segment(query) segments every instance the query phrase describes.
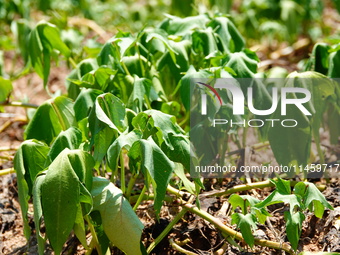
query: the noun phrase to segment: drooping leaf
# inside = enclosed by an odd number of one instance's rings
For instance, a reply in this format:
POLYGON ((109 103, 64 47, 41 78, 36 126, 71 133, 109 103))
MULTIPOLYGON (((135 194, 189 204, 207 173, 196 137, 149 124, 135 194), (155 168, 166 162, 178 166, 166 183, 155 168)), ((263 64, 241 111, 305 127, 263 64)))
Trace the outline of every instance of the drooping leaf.
MULTIPOLYGON (((97 97, 95 104, 95 118, 97 119, 112 129, 116 130, 119 133, 123 132, 127 127, 125 117, 125 106, 120 99, 110 93, 106 93, 101 95, 97 97)), ((94 130, 91 126, 90 122, 90 129, 94 130)))
POLYGON ((238 213, 234 213, 232 216, 232 224, 237 224, 237 226, 240 230, 242 234, 242 236, 246 242, 250 247, 253 247, 254 243, 254 236, 252 232, 254 230, 257 228, 254 215, 250 214, 250 213, 243 215, 245 214, 238 213))
POLYGON ((33 184, 38 173, 44 169, 49 148, 45 143, 34 140, 29 140, 22 143, 16 154, 14 158, 14 168, 17 174, 18 191, 19 199, 24 226, 24 233, 26 238, 28 239, 30 235, 30 228, 28 224, 28 201, 32 194, 33 184))
POLYGON ((152 84, 150 80, 145 78, 139 78, 139 77, 135 75, 134 77, 133 90, 130 96, 129 100, 128 105, 131 109, 137 113, 143 111, 143 107, 145 103, 145 100, 149 100, 150 89, 152 84))
POLYGON ((176 163, 175 166, 174 172, 181 180, 184 186, 187 191, 194 195, 198 195, 197 194, 195 187, 195 183, 190 181, 187 177, 184 170, 183 165, 176 163))
POLYGON ((88 116, 90 111, 93 107, 96 99, 102 93, 100 90, 88 89, 82 89, 76 100, 74 104, 74 108, 76 120, 79 121, 88 116))
POLYGON ((142 254, 141 253, 139 245, 143 228, 143 225, 138 218, 132 209, 128 201, 124 198, 120 189, 115 186, 109 181, 106 179, 98 177, 94 177, 93 186, 91 193, 93 197, 94 207, 94 211, 99 211, 100 213, 103 226, 105 233, 112 243, 128 255, 142 254))
POLYGON ((118 161, 122 150, 124 148, 128 150, 130 149, 133 143, 142 138, 142 134, 137 130, 133 130, 127 134, 121 134, 112 144, 109 148, 107 152, 108 156, 108 162, 111 169, 117 169, 118 165, 118 161))
POLYGON ((160 212, 160 208, 161 208, 166 191, 168 185, 173 171, 175 166, 174 164, 164 153, 153 140, 151 137, 146 140, 142 139, 135 142, 130 149, 128 155, 133 164, 137 166, 137 162, 140 162, 140 165, 143 172, 146 176, 146 171, 149 173, 152 179, 152 184, 154 188, 155 195, 154 206, 158 215, 160 212))
POLYGON ((41 226, 41 222, 43 214, 43 212, 41 202, 41 189, 42 185, 44 182, 45 178, 45 174, 41 174, 36 178, 33 189, 33 199, 34 217, 35 227, 37 240, 38 242, 38 247, 39 255, 43 255, 44 253, 45 244, 45 240, 41 234, 40 230, 41 226))
POLYGON ((80 185, 79 180, 72 166, 68 157, 69 150, 65 149, 51 164, 48 169, 43 183, 42 183, 41 188, 42 206, 47 235, 51 245, 57 255, 60 253, 64 244, 73 228, 77 214, 77 207, 79 203, 80 191, 80 185))
POLYGON ((162 144, 162 149, 169 158, 172 161, 181 163, 188 172, 190 168, 191 153, 190 150, 190 143, 189 138, 183 135, 177 135, 170 133, 169 136, 170 141, 173 148, 173 149, 168 148, 170 147, 165 146, 165 143, 162 144))
POLYGON ((308 182, 303 182, 296 184, 296 187, 300 190, 304 190, 304 193, 297 191, 302 197, 306 208, 312 208, 316 217, 321 218, 322 218, 324 212, 324 208, 329 208, 327 209, 333 210, 333 208, 328 202, 324 196, 315 185, 315 184, 308 182), (299 184, 301 187, 297 186, 299 184))
POLYGON ((180 87, 181 99, 184 106, 187 111, 190 109, 190 99, 192 95, 191 88, 190 90, 191 79, 196 78, 194 79, 204 78, 208 78, 212 76, 212 73, 208 71, 204 70, 200 70, 197 72, 193 66, 190 66, 188 70, 184 76, 181 79, 180 83, 181 83, 180 87))
POLYGON ((277 180, 273 179, 270 180, 275 186, 278 192, 283 195, 289 195, 291 194, 290 181, 279 178, 277 180))
POLYGON ((183 134, 184 132, 180 126, 176 123, 176 121, 175 117, 153 109, 151 110, 147 110, 142 113, 140 113, 149 117, 148 123, 152 126, 156 128, 157 128, 158 132, 157 131, 157 136, 160 141, 164 141, 169 148, 173 149, 170 138, 169 139, 170 134, 183 134))
MULTIPOLYGON (((285 119, 294 119, 297 123, 295 127, 285 127, 282 125, 276 125, 269 129, 268 138, 275 157, 278 163, 284 166, 288 166, 290 170, 289 175, 296 175, 294 166, 306 165, 308 161, 310 152, 311 142, 311 135, 312 133, 310 121, 308 119, 304 114, 293 105, 287 105, 286 111, 286 115, 282 117, 281 112, 280 100, 277 109, 273 114, 272 119, 277 119, 281 121, 285 119)), ((296 98, 294 93, 291 97, 296 98)), ((292 126, 292 123, 287 124, 292 126)))
POLYGON ((296 251, 297 250, 300 237, 302 228, 302 222, 304 221, 305 217, 303 213, 299 211, 299 212, 294 213, 287 211, 284 212, 284 216, 286 223, 286 231, 288 239, 291 244, 292 248, 296 251))
POLYGON ((233 69, 237 76, 235 77, 240 78, 251 78, 253 77, 257 70, 257 62, 258 60, 256 56, 253 52, 247 51, 243 51, 241 52, 237 52, 228 54, 225 61, 225 65, 233 69), (252 55, 251 57, 248 55, 252 55))
POLYGON ((70 127, 70 128, 64 131, 61 131, 53 143, 52 142, 51 148, 48 154, 48 157, 51 163, 58 155, 61 152, 66 148, 68 148, 72 150, 74 149, 78 149, 82 141, 82 134, 80 130, 79 129, 74 127, 70 127))
POLYGON ((219 36, 220 38, 220 42, 223 48, 222 52, 226 53, 231 52, 238 52, 242 50, 244 48, 245 44, 244 40, 235 26, 228 17, 214 17, 208 24, 208 26, 211 26, 219 36))
POLYGON ((29 41, 28 47, 30 48, 29 54, 33 67, 39 76, 43 79, 44 83, 44 87, 46 87, 50 70, 50 57, 53 50, 57 50, 66 57, 69 57, 70 51, 63 41, 61 39, 58 28, 54 25, 48 22, 42 21, 31 31, 29 41))
POLYGON ((58 135, 62 130, 66 130, 72 126, 77 126, 77 124, 74 116, 73 103, 71 100, 63 96, 58 97, 53 99, 48 100, 40 106, 35 113, 31 121, 28 125, 25 131, 25 139, 35 139, 46 142, 49 145, 58 135))
POLYGON ((209 21, 208 17, 205 15, 194 16, 192 17, 181 18, 169 15, 166 15, 167 19, 162 22, 160 26, 160 28, 165 30, 168 34, 183 36, 187 34, 192 32, 195 28, 204 28, 206 23, 209 21))
MULTIPOLYGON (((0 76, 0 102, 6 102, 10 94, 13 89, 13 87, 11 81, 3 78, 3 77, 0 76)), ((3 111, 3 107, 0 106, 0 111, 3 111)))
POLYGON ((328 73, 329 63, 328 64, 330 46, 324 43, 318 43, 314 45, 308 64, 307 69, 315 71, 321 73, 325 75, 328 73))

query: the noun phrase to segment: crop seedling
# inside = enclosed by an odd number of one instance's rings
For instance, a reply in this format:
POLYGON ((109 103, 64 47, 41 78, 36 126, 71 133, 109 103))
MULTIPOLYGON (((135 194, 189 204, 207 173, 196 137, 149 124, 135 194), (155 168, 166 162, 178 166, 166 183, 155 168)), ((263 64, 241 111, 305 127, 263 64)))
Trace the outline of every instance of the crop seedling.
MULTIPOLYGON (((99 254, 106 254, 113 245, 127 254, 141 254, 150 253, 188 211, 202 217, 221 231, 227 240, 235 239, 245 241, 252 249, 256 244, 292 253, 297 252, 305 214, 308 210, 321 219, 325 209, 333 209, 315 185, 310 182, 295 182, 277 178, 260 183, 236 186, 218 195, 230 195, 229 202, 234 212, 231 223, 236 225, 240 232, 234 230, 200 208, 198 195, 204 187, 201 178, 188 178, 192 161, 211 160, 216 154, 205 155, 198 150, 193 156, 189 136, 194 137, 199 131, 200 126, 190 126, 191 96, 190 83, 193 78, 202 78, 213 81, 219 78, 256 78, 259 59, 255 53, 245 47, 245 41, 233 23, 227 16, 203 14, 184 18, 169 15, 155 28, 144 28, 136 34, 120 31, 99 48, 88 49, 88 58, 77 56, 72 43, 64 41, 57 25, 43 21, 31 29, 24 23, 16 23, 17 29, 26 31, 26 37, 20 38, 21 47, 26 41, 29 49, 19 48, 26 65, 25 72, 32 68, 42 79, 44 88, 48 89, 50 69, 55 60, 63 60, 73 68, 66 80, 67 95, 54 95, 35 109, 25 130, 25 140, 18 149, 14 159, 25 238, 29 238, 32 232, 29 223, 29 203, 33 197, 33 211, 36 237, 39 245, 39 254, 44 254, 47 240, 56 254, 60 254, 70 234, 74 233, 89 255, 94 249, 99 254), (143 226, 135 211, 144 200, 153 200, 153 206, 158 218, 165 200, 179 204, 180 212, 148 248, 141 241, 143 226), (277 203, 284 203, 285 211, 286 232, 290 245, 255 238, 254 231, 258 224, 265 224, 267 217, 271 216, 266 207, 277 203), (260 200, 248 195, 238 195, 237 192, 263 187, 276 187, 266 199, 260 200), (143 180, 144 185, 137 195, 132 195, 137 179, 143 180), (174 175, 180 180, 176 187, 172 181, 174 175), (89 231, 92 236, 91 242, 86 238, 89 231), (46 233, 41 232, 44 225, 46 233)), ((311 91, 311 99, 306 105, 303 97, 295 98, 300 109, 313 114, 306 116, 289 108, 274 107, 269 115, 281 121, 280 110, 289 116, 293 114, 304 126, 296 131, 279 125, 256 128, 262 143, 270 145, 278 164, 288 165, 293 162, 304 167, 316 161, 310 156, 312 137, 317 147, 319 163, 325 163, 319 132, 325 117, 340 119, 340 91, 338 83, 327 77, 336 78, 338 46, 317 44, 306 67, 306 72, 289 74, 279 94, 269 93, 269 82, 258 83, 241 91, 257 91, 253 102, 242 102, 243 110, 241 114, 249 119, 255 115, 262 115, 256 109, 270 109, 274 97, 284 100, 285 91, 294 92, 311 91), (306 78, 323 79, 324 83, 306 83, 306 78)), ((226 127, 224 133, 202 135, 201 144, 207 144, 211 141, 220 141, 218 153, 222 162, 229 151, 225 144, 225 136, 236 143, 240 150, 246 146, 247 127, 238 126, 226 127)), ((0 106, 16 105, 9 96, 13 88, 10 80, 0 77, 0 106)), ((232 108, 224 104, 211 110, 207 109, 206 114, 212 118, 219 116, 219 111, 225 111, 232 115, 232 108)), ((333 144, 339 135, 338 127, 329 121, 328 126, 333 144)), ((219 101, 226 102, 230 96, 224 93, 219 101)), ((52 2, 48 1, 46 6, 39 6, 43 10, 49 9, 52 2)), ((30 108, 37 107, 27 104, 16 104, 30 108)), ((283 15, 287 19, 296 12, 283 15)), ((0 60, 0 73, 4 73, 0 60)), ((173 248, 179 246, 173 241, 173 248)), ((201 94, 207 93, 202 89, 201 94)))

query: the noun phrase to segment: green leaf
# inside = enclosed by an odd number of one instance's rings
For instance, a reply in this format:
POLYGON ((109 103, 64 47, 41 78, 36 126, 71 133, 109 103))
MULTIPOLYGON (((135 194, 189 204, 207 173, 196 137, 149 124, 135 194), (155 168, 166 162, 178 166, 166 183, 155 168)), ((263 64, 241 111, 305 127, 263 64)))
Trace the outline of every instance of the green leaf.
POLYGON ((192 34, 192 42, 193 40, 192 49, 197 53, 203 53, 205 57, 213 53, 218 52, 218 49, 216 41, 217 41, 215 37, 213 29, 209 27, 205 29, 194 30, 196 31, 192 34))
POLYGON ((114 140, 115 136, 115 131, 108 127, 105 127, 97 133, 94 137, 94 149, 93 156, 96 163, 94 168, 98 170, 101 163, 106 154, 108 149, 114 140))
POLYGON ((42 185, 44 182, 45 178, 45 174, 40 174, 42 175, 38 175, 35 181, 33 189, 33 198, 34 218, 36 234, 38 245, 39 255, 43 255, 44 253, 45 244, 45 240, 41 234, 40 229, 41 225, 41 221, 43 214, 43 212, 41 202, 41 189, 42 185))
POLYGON ((74 117, 73 102, 69 99, 63 96, 58 97, 53 99, 48 100, 40 106, 35 113, 31 121, 28 125, 25 131, 25 139, 35 139, 46 142, 49 145, 58 135, 62 130, 66 130, 72 126, 78 126, 74 117))
MULTIPOLYGON (((3 78, 3 77, 0 76, 0 102, 6 102, 10 94, 13 89, 13 87, 11 81, 3 78)), ((0 108, 0 112, 1 110, 3 108, 0 108)))
POLYGON ((73 127, 71 127, 65 131, 61 131, 53 143, 52 142, 51 148, 48 154, 48 157, 51 163, 58 155, 61 152, 66 148, 68 148, 72 150, 74 149, 78 149, 82 141, 82 135, 81 131, 77 128, 73 127))
POLYGON ((121 134, 112 144, 109 148, 107 152, 108 156, 108 163, 111 169, 117 169, 118 165, 118 161, 122 150, 124 148, 128 150, 130 149, 133 143, 142 138, 142 134, 137 130, 133 130, 127 134, 121 134))
POLYGON ((279 178, 277 180, 273 179, 270 180, 275 186, 278 192, 283 195, 289 195, 291 194, 290 181, 279 178))
POLYGON ((187 111, 190 109, 190 99, 192 95, 192 93, 190 87, 191 83, 191 79, 196 78, 194 79, 204 78, 208 78, 214 75, 210 72, 206 70, 200 70, 197 72, 193 66, 190 66, 188 70, 185 75, 181 78, 180 83, 180 89, 181 99, 184 106, 187 111))
POLYGON ((340 77, 339 66, 340 68, 340 50, 330 53, 329 58, 329 68, 327 76, 331 77, 332 78, 336 78, 340 77))
POLYGON ((327 209, 333 210, 333 208, 328 202, 324 196, 314 184, 309 182, 304 182, 305 190, 305 192, 303 198, 306 209, 312 205, 313 205, 314 212, 316 217, 321 218, 322 218, 324 210, 324 208, 329 208, 327 209))
POLYGON ((93 107, 96 99, 99 95, 103 93, 102 91, 93 89, 82 89, 76 100, 74 104, 74 109, 76 120, 79 121, 83 119, 89 115, 90 111, 93 107))
POLYGON ((70 57, 70 51, 61 39, 58 28, 54 25, 46 22, 42 20, 31 32, 30 34, 28 46, 30 50, 29 54, 31 61, 33 67, 37 73, 44 81, 44 87, 46 87, 50 70, 50 56, 53 50, 57 50, 66 57, 70 57))
POLYGON ((218 35, 219 37, 220 42, 222 46, 222 52, 226 53, 231 52, 236 52, 240 51, 244 48, 245 44, 245 42, 241 35, 229 18, 225 17, 215 17, 215 18, 211 20, 208 24, 208 26, 211 26, 218 35))
POLYGON ((248 203, 247 199, 243 199, 240 195, 236 194, 232 194, 228 200, 228 201, 231 205, 234 211, 237 207, 240 207, 243 214, 247 213, 247 208, 249 205, 249 201, 248 203))
POLYGON ((138 218, 132 209, 129 203, 123 196, 121 190, 104 178, 94 177, 93 186, 91 193, 93 197, 94 207, 94 211, 99 211, 100 213, 105 233, 112 243, 127 254, 130 255, 141 254, 139 245, 143 228, 143 225, 138 218))
POLYGON ((253 78, 257 70, 257 63, 258 61, 257 56, 255 59, 254 53, 245 51, 246 52, 241 52, 231 53, 227 55, 225 65, 228 67, 232 68, 237 75, 237 78, 253 78))
POLYGON ((78 239, 81 243, 85 249, 88 249, 87 241, 86 236, 86 232, 83 215, 82 213, 82 209, 80 204, 78 204, 77 208, 77 212, 75 221, 73 229, 74 229, 74 232, 78 239))
POLYGON ((262 208, 273 204, 282 203, 288 204, 290 207, 290 212, 293 213, 296 206, 297 207, 299 208, 303 207, 302 204, 301 198, 297 196, 294 194, 286 195, 288 194, 281 194, 277 191, 279 190, 274 190, 266 199, 256 205, 257 208, 262 208))
POLYGON ((324 120, 323 116, 326 109, 326 107, 329 102, 327 101, 331 96, 335 95, 335 82, 323 75, 319 73, 315 72, 310 72, 298 73, 294 72, 289 75, 287 84, 284 86, 299 87, 304 88, 311 92, 311 100, 305 104, 306 107, 313 115, 311 122, 315 143, 319 146, 320 144, 320 135, 319 130, 324 120))
POLYGON ((329 62, 328 64, 330 46, 324 43, 318 43, 314 45, 314 46, 309 60, 307 69, 309 70, 313 70, 323 74, 326 75, 328 72, 329 62))
POLYGON ((201 28, 202 30, 205 26, 205 25, 209 20, 207 16, 205 15, 201 15, 183 18, 181 18, 173 16, 167 14, 166 16, 167 18, 168 19, 164 20, 160 26, 160 28, 165 30, 168 34, 182 36, 189 34, 196 28, 201 28))
POLYGON ((255 219, 254 215, 250 214, 243 215, 243 214, 238 213, 234 213, 232 216, 232 224, 237 224, 237 226, 240 230, 242 234, 242 236, 248 245, 252 248, 254 244, 254 237, 252 231, 256 229, 257 228, 255 219))
MULTIPOLYGON (((127 127, 127 126, 125 118, 125 106, 121 100, 117 97, 111 94, 111 93, 107 93, 101 95, 97 97, 95 104, 95 117, 99 120, 104 123, 111 128, 115 130, 119 133, 123 132, 127 127)), ((91 128, 91 123, 90 126, 91 128)))
MULTIPOLYGON (((280 165, 287 166, 291 169, 288 175, 296 175, 294 167, 295 165, 297 167, 301 165, 305 166, 308 161, 310 153, 311 141, 311 126, 309 121, 307 117, 299 110, 293 105, 287 105, 286 116, 281 116, 281 99, 278 104, 278 109, 273 113, 272 119, 277 119, 281 121, 284 119, 293 119, 297 121, 297 125, 294 127, 285 127, 281 125, 276 125, 269 129, 268 137, 272 150, 277 161, 280 165)), ((295 93, 290 93, 292 98, 296 98, 295 93)))
POLYGON ((175 166, 173 162, 171 161, 151 138, 147 140, 142 139, 135 142, 130 149, 128 155, 133 165, 136 166, 139 161, 142 171, 146 177, 146 170, 151 176, 155 194, 154 206, 158 215, 160 212, 160 208, 161 208, 166 191, 168 185, 173 171, 175 166))
POLYGON ((176 122, 176 118, 175 117, 161 112, 162 111, 152 110, 148 110, 139 114, 143 114, 149 116, 150 116, 149 121, 150 125, 158 129, 157 136, 160 141, 164 141, 169 148, 173 149, 170 138, 170 134, 174 134, 175 135, 179 134, 183 134, 184 132, 181 128, 176 122))
POLYGON ((195 187, 195 184, 188 179, 185 173, 183 166, 180 164, 176 163, 175 165, 174 172, 181 180, 182 181, 184 186, 187 191, 194 195, 198 195, 197 194, 195 187))
POLYGON ((170 160, 181 163, 188 172, 190 169, 190 159, 191 161, 190 152, 190 142, 187 136, 181 135, 182 134, 177 135, 170 133, 169 136, 170 141, 173 148, 173 149, 168 148, 164 142, 162 145, 162 149, 167 156, 168 156, 170 160))
POLYGON ((137 113, 143 111, 144 101, 145 103, 145 96, 147 101, 148 100, 149 100, 150 89, 152 85, 151 81, 149 79, 143 78, 139 78, 138 76, 134 75, 133 91, 132 92, 129 99, 128 103, 128 107, 130 108, 137 113))
POLYGON ((56 254, 60 253, 64 244, 73 228, 77 214, 77 208, 80 201, 80 183, 68 156, 69 150, 65 149, 51 164, 48 168, 45 179, 41 187, 42 207, 43 208, 44 220, 46 228, 46 233, 50 242, 50 243, 56 254))
POLYGON ((288 211, 284 211, 284 216, 286 223, 286 231, 288 239, 291 244, 292 248, 296 251, 297 250, 300 237, 302 228, 302 222, 304 221, 305 217, 303 213, 301 212, 292 213, 288 211))
POLYGON ((25 237, 28 239, 30 235, 30 228, 28 224, 28 202, 32 194, 33 184, 38 173, 44 169, 48 151, 49 151, 49 147, 45 144, 41 142, 34 140, 30 140, 22 143, 16 154, 14 158, 14 168, 17 174, 17 180, 19 200, 23 220, 24 230, 25 237))

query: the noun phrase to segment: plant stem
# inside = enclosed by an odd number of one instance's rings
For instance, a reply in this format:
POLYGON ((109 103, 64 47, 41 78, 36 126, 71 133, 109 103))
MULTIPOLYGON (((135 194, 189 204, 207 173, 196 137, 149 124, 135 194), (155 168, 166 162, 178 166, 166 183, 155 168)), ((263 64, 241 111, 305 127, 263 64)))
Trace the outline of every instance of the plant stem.
POLYGON ((84 216, 84 217, 88 224, 90 229, 91 235, 92 233, 92 238, 93 238, 91 242, 92 244, 92 241, 95 242, 93 243, 96 248, 97 251, 99 255, 102 255, 102 252, 100 244, 95 230, 93 225, 90 220, 88 215, 84 216))
POLYGON ((78 68, 77 67, 77 64, 76 63, 72 57, 69 57, 68 59, 74 69, 78 68))
MULTIPOLYGON (((155 199, 155 195, 152 193, 150 194, 144 194, 143 199, 142 197, 142 201, 147 200, 153 200, 155 199)), ((141 195, 133 195, 135 196, 130 196, 129 199, 130 204, 133 204, 137 202, 137 201, 140 196, 141 195)), ((174 197, 173 197, 166 195, 163 200, 170 203, 174 202, 174 197)))
POLYGON ((197 255, 197 253, 192 252, 185 249, 180 246, 171 238, 169 241, 172 247, 176 250, 184 254, 189 255, 197 255))
POLYGON ((143 201, 144 195, 147 190, 147 185, 144 185, 144 186, 140 194, 136 203, 133 208, 133 211, 136 211, 141 202, 143 201))
MULTIPOLYGON (((201 217, 209 222, 219 229, 225 234, 233 237, 237 239, 237 240, 244 241, 244 240, 241 233, 234 230, 225 225, 218 219, 214 217, 208 213, 199 209, 195 206, 190 204, 184 204, 183 207, 185 208, 189 211, 201 217)), ((284 243, 279 243, 262 239, 255 238, 255 244, 279 250, 283 250, 290 254, 294 253, 290 246, 288 244, 284 243)))
POLYGON ((15 172, 14 168, 10 168, 6 169, 0 170, 0 176, 3 176, 8 174, 15 173, 15 172))
POLYGON ((120 62, 123 68, 127 75, 129 75, 129 76, 133 77, 130 73, 125 64, 122 60, 121 62, 120 62))
POLYGON ((122 192, 124 195, 126 191, 125 180, 125 165, 123 152, 121 152, 120 155, 120 159, 121 175, 120 174, 121 188, 122 192))
MULTIPOLYGON (((269 187, 275 187, 275 185, 271 182, 268 180, 266 181, 258 182, 254 183, 244 184, 238 185, 231 188, 223 191, 219 191, 206 194, 203 193, 201 196, 205 197, 218 196, 216 197, 232 194, 238 192, 245 191, 253 189, 269 187)), ((323 185, 316 185, 318 189, 322 191, 323 190, 325 189, 325 186, 323 185)), ((291 186, 295 186, 298 182, 299 181, 291 181, 290 184, 291 186)))
MULTIPOLYGON (((128 185, 125 195, 128 200, 129 200, 129 199, 131 195, 132 190, 134 186, 136 180, 138 176, 138 174, 132 174, 132 175, 128 183, 128 185)), ((130 202, 131 204, 131 201, 130 202)))
POLYGON ((183 127, 187 122, 190 118, 190 114, 187 112, 184 119, 179 123, 179 126, 183 127))
POLYGON ((3 106, 21 107, 26 108, 37 108, 40 106, 33 104, 28 103, 16 102, 1 102, 0 105, 3 106))
POLYGON ((185 209, 184 207, 175 217, 156 239, 150 245, 147 250, 148 255, 168 234, 172 229, 185 214, 187 211, 186 207, 185 209))

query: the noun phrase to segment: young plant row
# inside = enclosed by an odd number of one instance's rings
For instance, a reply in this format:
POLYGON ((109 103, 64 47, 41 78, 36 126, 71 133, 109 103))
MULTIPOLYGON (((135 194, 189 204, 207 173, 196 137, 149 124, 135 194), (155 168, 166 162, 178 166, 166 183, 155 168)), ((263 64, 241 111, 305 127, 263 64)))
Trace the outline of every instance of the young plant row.
MULTIPOLYGON (((154 210, 159 214, 171 177, 177 175, 188 192, 197 195, 203 186, 199 178, 189 181, 185 174, 189 172, 192 158, 189 139, 190 83, 191 78, 207 78, 213 81, 217 78, 256 78, 258 58, 255 53, 245 48, 244 40, 230 19, 221 15, 211 16, 205 15, 183 18, 169 16, 156 28, 147 28, 134 35, 121 31, 103 45, 97 57, 84 59, 77 64, 71 57, 71 50, 61 38, 57 27, 47 22, 41 22, 28 34, 28 63, 43 80, 46 89, 53 58, 58 57, 72 63, 74 68, 66 80, 68 96, 57 96, 40 105, 25 130, 25 141, 20 147, 14 159, 14 166, 17 173, 19 197, 24 221, 25 235, 28 239, 31 232, 28 222, 28 202, 33 198, 35 224, 40 254, 44 254, 44 246, 47 239, 58 255, 72 230, 85 248, 104 254, 110 246, 114 245, 128 254, 139 254, 145 249, 140 240, 143 226, 134 211, 142 201, 151 186, 154 197, 154 210), (133 209, 129 201, 136 179, 142 177, 145 184, 133 209), (92 235, 92 242, 87 245, 86 236, 88 227, 92 235), (46 229, 45 235, 40 231, 43 223, 46 229)), ((293 163, 305 165, 309 163, 312 137, 318 146, 320 162, 324 160, 320 144, 319 132, 325 113, 339 115, 339 104, 340 96, 338 84, 318 72, 306 72, 301 74, 291 73, 284 86, 297 86, 308 88, 314 96, 308 107, 315 114, 309 119, 292 110, 288 113, 300 119, 303 124, 296 133, 291 134, 285 129, 270 129, 267 139, 266 130, 259 130, 262 140, 269 140, 277 162, 285 165, 293 163), (325 83, 304 83, 306 77, 322 78, 325 83)), ((280 179, 275 183, 277 188, 265 201, 258 201, 254 198, 234 195, 230 199, 232 206, 241 208, 241 213, 234 214, 233 221, 240 228, 244 240, 252 247, 255 240, 251 233, 257 221, 263 223, 268 214, 264 208, 270 204, 282 202, 292 204, 286 215, 288 239, 296 251, 303 221, 302 212, 308 208, 321 218, 324 208, 332 208, 311 182, 296 184, 292 195, 289 182, 280 179)), ((272 103, 268 85, 265 81, 255 84, 258 95, 256 105, 260 109, 264 109, 272 103)), ((12 87, 9 81, 1 78, 0 102, 8 103, 12 87)), ((334 141, 337 131, 330 121, 329 128, 334 141)), ((227 107, 223 106, 212 113, 214 117, 221 110, 232 111, 227 107)), ((311 64, 308 68, 319 72, 316 65, 311 64)), ((334 66, 327 65, 327 70, 333 70, 334 66)), ((247 109, 246 119, 252 114, 247 109)), ((219 139, 212 135, 206 139, 219 139)), ((236 130, 226 130, 234 135, 236 130)), ((230 99, 224 97, 225 104, 230 99)))

